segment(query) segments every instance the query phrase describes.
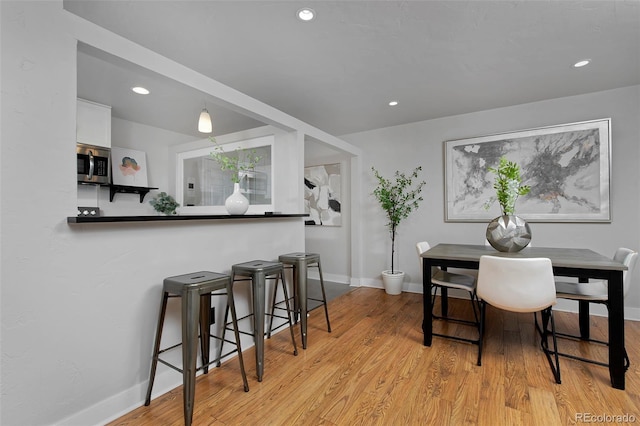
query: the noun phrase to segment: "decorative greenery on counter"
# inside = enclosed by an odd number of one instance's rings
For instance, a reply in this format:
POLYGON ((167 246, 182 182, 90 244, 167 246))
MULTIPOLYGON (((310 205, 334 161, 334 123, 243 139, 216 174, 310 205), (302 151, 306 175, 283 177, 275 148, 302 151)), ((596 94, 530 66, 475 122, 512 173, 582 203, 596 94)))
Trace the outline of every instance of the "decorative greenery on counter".
POLYGON ((418 165, 410 175, 396 171, 393 180, 384 177, 373 167, 371 168, 378 182, 378 186, 374 189, 373 194, 386 214, 388 220, 387 224, 391 237, 391 273, 394 274, 394 258, 396 231, 397 227, 403 219, 407 218, 411 212, 419 207, 419 202, 423 200, 420 194, 423 187, 426 183, 425 181, 418 182, 412 190, 413 180, 418 178, 418 173, 423 169, 418 165))
POLYGON ((215 144, 214 151, 210 155, 220 166, 221 170, 226 171, 226 170, 231 171, 231 179, 233 183, 239 183, 244 174, 249 171, 253 171, 262 158, 262 157, 256 155, 256 150, 236 149, 235 154, 225 152, 222 146, 218 145, 215 137, 208 138, 215 144))
POLYGON ((504 157, 500 157, 498 168, 489 167, 488 170, 496 175, 493 187, 496 191, 496 196, 492 197, 483 205, 487 210, 497 200, 501 207, 502 215, 515 215, 515 205, 518 197, 528 194, 531 188, 527 185, 521 185, 520 166, 514 162, 509 161, 504 157))
POLYGON ((180 206, 173 197, 165 192, 159 192, 153 199, 149 201, 150 205, 158 212, 167 215, 172 215, 176 214, 176 208, 180 206))

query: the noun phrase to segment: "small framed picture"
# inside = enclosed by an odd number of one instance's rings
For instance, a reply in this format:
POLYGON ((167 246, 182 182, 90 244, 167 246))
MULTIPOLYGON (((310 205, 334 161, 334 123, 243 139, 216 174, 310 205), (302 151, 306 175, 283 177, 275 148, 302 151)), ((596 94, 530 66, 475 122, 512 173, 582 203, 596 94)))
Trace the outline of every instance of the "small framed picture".
POLYGON ((311 216, 305 221, 305 225, 332 226, 341 226, 341 165, 339 163, 306 167, 304 170, 304 181, 305 189, 304 194, 305 212, 311 216))
POLYGON ((148 180, 146 158, 146 152, 124 148, 112 147, 111 153, 112 161, 112 179, 114 185, 118 185, 138 187, 148 187, 148 180))

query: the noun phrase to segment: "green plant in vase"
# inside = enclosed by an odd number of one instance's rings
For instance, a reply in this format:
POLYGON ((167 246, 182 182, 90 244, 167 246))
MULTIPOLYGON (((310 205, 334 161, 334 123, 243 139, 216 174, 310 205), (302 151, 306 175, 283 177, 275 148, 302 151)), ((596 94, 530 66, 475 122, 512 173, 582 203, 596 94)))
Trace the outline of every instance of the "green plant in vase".
POLYGON ((167 215, 176 215, 176 208, 180 206, 173 197, 165 192, 161 192, 148 202, 157 212, 167 215))
POLYGON ((415 182, 418 178, 418 174, 423 169, 419 166, 409 175, 396 171, 393 178, 385 178, 373 167, 371 168, 378 183, 373 193, 387 217, 387 225, 391 239, 391 271, 382 271, 383 282, 385 286, 385 290, 390 294, 399 294, 404 276, 404 272, 396 270, 394 265, 395 245, 397 228, 401 221, 409 216, 411 212, 419 207, 419 204, 423 199, 420 195, 422 189, 426 182, 424 181, 415 182), (391 286, 396 288, 390 291, 391 286), (391 281, 397 281, 395 285, 391 281))
POLYGON ((515 162, 509 161, 505 157, 501 157, 497 167, 489 167, 488 171, 496 175, 493 187, 496 191, 496 195, 484 204, 487 210, 497 200, 500 206, 503 215, 515 215, 515 205, 518 198, 530 192, 530 186, 522 184, 519 165, 515 162))
POLYGON ((224 151, 223 147, 219 145, 214 137, 210 137, 210 140, 215 144, 214 151, 210 155, 219 165, 222 171, 231 171, 231 179, 234 184, 239 184, 242 177, 246 175, 247 172, 255 170, 255 167, 258 165, 262 158, 256 154, 256 150, 254 149, 249 150, 245 149, 236 149, 235 152, 231 153, 224 151))
POLYGON ((500 206, 502 215, 492 220, 489 224, 486 231, 486 238, 490 245, 500 252, 514 252, 522 250, 531 242, 531 231, 527 221, 515 215, 515 205, 519 197, 528 194, 531 188, 527 185, 523 185, 519 165, 501 156, 497 167, 489 167, 488 171, 496 175, 493 187, 497 194, 485 203, 485 208, 488 209, 497 200, 500 206))

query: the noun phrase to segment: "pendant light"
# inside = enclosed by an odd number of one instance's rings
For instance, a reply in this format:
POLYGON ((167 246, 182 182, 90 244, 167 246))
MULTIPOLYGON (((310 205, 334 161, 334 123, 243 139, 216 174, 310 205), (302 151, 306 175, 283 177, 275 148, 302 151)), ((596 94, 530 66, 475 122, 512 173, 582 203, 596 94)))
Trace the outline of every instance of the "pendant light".
POLYGON ((198 124, 198 131, 202 133, 212 133, 212 124, 211 117, 207 110, 205 105, 200 114, 198 124))

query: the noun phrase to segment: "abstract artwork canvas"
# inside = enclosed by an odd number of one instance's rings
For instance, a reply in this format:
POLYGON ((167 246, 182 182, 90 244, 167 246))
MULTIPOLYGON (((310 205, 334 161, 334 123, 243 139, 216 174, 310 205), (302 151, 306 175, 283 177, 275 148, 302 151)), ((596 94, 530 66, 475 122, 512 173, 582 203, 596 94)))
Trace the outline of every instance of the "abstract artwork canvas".
POLYGON ((341 226, 341 176, 340 163, 308 167, 304 168, 304 177, 305 191, 304 195, 305 207, 305 213, 311 215, 305 221, 305 225, 341 226))
POLYGON ((113 184, 118 185, 141 187, 148 187, 148 182, 146 156, 146 152, 129 149, 116 147, 112 147, 111 153, 112 161, 112 176, 113 184))
POLYGON ((484 205, 496 194, 493 185, 495 175, 488 171, 488 167, 495 167, 502 156, 517 163, 521 169, 522 183, 531 187, 530 193, 519 198, 516 205, 516 214, 531 222, 610 222, 610 144, 611 134, 610 119, 601 119, 471 138, 445 141, 445 221, 450 222, 486 222, 500 215, 499 205, 495 203, 487 209, 484 205))

